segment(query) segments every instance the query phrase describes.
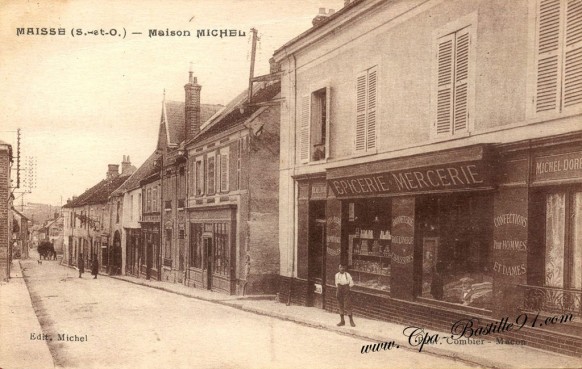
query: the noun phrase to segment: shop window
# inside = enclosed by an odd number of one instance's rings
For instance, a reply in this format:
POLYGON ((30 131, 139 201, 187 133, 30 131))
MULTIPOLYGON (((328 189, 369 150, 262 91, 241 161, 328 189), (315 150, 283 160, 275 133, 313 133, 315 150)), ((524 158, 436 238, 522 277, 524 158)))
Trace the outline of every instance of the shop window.
POLYGON ((582 286, 582 192, 559 192, 557 193, 547 194, 546 198, 545 271, 544 285, 550 287, 581 290, 582 286))
POLYGON ((466 27, 441 37, 437 40, 436 81, 436 116, 434 117, 436 137, 446 137, 465 133, 469 131, 469 114, 470 92, 473 87, 470 79, 472 66, 470 64, 472 49, 470 27, 466 27))
POLYGON ((172 258, 172 228, 167 228, 169 229, 165 229, 165 236, 164 259, 167 260, 171 260, 172 258))
POLYGON ((493 201, 490 195, 454 195, 449 196, 434 196, 417 199, 417 232, 422 252, 422 278, 421 297, 491 310, 492 301, 492 274, 489 256, 489 247, 492 241, 492 233, 491 224, 493 216, 493 201))
POLYGON ((358 74, 356 78, 356 106, 355 139, 355 152, 362 152, 376 150, 376 131, 377 111, 378 67, 373 67, 358 74))
POLYGON ((202 251, 203 239, 202 241, 203 224, 194 223, 190 225, 190 248, 189 252, 190 258, 190 267, 201 269, 202 265, 202 251))
POLYGON ((538 5, 536 57, 536 70, 537 74, 535 108, 536 113, 549 111, 554 112, 561 112, 571 107, 580 107, 582 103, 582 70, 579 66, 582 61, 582 34, 580 30, 582 26, 582 5, 577 1, 540 0, 538 5))
POLYGON ((347 229, 348 229, 346 242, 348 246, 347 254, 348 260, 348 269, 352 276, 355 286, 390 292, 391 255, 391 201, 387 199, 374 199, 346 203, 344 213, 348 215, 347 229))
POLYGON ((315 161, 323 160, 329 156, 329 144, 328 140, 329 136, 330 114, 330 87, 325 87, 303 97, 301 102, 300 133, 300 156, 302 162, 315 161))
POLYGON ((214 264, 213 262, 214 269, 212 273, 225 276, 230 276, 230 252, 228 230, 228 225, 225 223, 215 223, 214 226, 214 264))

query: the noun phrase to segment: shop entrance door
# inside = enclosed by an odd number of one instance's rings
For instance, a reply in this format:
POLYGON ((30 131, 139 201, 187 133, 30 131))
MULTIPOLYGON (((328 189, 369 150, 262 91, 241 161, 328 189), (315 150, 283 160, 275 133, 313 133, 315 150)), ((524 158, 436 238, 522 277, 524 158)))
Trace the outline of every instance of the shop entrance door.
POLYGON ((325 201, 311 201, 309 208, 309 232, 308 255, 308 288, 307 305, 324 309, 325 277, 325 262, 326 234, 325 201))
POLYGON ((204 261, 203 267, 204 273, 203 271, 204 287, 210 291, 212 288, 212 256, 213 252, 212 243, 212 237, 203 237, 204 261))
POLYGON ((151 271, 153 264, 153 249, 152 236, 153 235, 149 234, 145 237, 147 237, 146 252, 146 279, 150 280, 151 276, 151 271))

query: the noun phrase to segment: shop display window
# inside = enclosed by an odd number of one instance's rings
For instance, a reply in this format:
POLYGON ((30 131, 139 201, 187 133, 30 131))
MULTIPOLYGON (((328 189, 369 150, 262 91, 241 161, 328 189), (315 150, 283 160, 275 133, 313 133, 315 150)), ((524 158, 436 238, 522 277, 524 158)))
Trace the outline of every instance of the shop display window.
POLYGON ((349 202, 345 204, 344 214, 347 214, 347 258, 348 270, 352 276, 355 285, 361 287, 382 291, 389 292, 390 288, 391 235, 391 199, 372 199, 349 202))
POLYGON ((422 280, 421 297, 490 310, 492 302, 492 273, 489 254, 489 246, 492 241, 493 200, 491 195, 471 195, 432 196, 418 199, 416 212, 418 241, 422 250, 422 280))
POLYGON ((225 223, 214 223, 214 264, 213 262, 214 269, 213 273, 225 276, 229 276, 230 266, 230 252, 228 232, 228 225, 225 223))
POLYGON ((202 269, 202 246, 203 242, 202 238, 203 228, 203 224, 195 223, 190 224, 190 248, 189 252, 190 258, 190 266, 195 268, 202 269))

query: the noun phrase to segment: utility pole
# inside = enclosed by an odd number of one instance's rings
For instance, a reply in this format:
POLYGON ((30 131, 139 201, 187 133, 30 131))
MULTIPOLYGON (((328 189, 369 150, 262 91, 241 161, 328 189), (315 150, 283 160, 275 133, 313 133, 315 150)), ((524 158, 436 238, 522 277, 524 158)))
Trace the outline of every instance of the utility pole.
POLYGON ((251 60, 250 65, 249 87, 248 90, 248 104, 250 105, 251 103, 253 91, 253 81, 254 75, 255 57, 256 51, 257 35, 257 31, 255 28, 251 28, 252 38, 251 60))

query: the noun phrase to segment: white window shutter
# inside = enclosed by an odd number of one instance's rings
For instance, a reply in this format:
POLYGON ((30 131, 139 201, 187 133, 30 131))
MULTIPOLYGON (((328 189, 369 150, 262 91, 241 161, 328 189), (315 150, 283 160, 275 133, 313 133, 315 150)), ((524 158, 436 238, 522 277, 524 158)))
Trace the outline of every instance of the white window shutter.
POLYGON ((536 112, 551 111, 557 110, 559 106, 560 96, 559 80, 561 63, 561 4, 561 0, 541 0, 539 6, 538 40, 537 65, 536 112))
POLYGON ((309 159, 309 149, 310 111, 310 95, 306 95, 301 98, 301 105, 300 128, 299 136, 300 154, 300 158, 301 162, 307 162, 309 159))
POLYGON ((377 68, 375 67, 368 71, 368 79, 367 90, 368 94, 367 99, 367 113, 366 136, 366 150, 375 149, 376 147, 376 128, 377 94, 377 68))
POLYGON ((453 133, 460 133, 468 131, 468 92, 469 62, 470 38, 469 27, 456 33, 454 73, 454 103, 453 126, 453 133))
POLYGON ((452 129, 453 99, 454 55, 454 47, 455 35, 452 34, 447 36, 440 38, 438 42, 437 67, 437 88, 436 131, 437 136, 450 134, 452 129))
POLYGON ((565 46, 565 59, 564 66, 563 89, 564 93, 563 100, 563 107, 566 108, 570 106, 582 103, 582 1, 576 0, 567 0, 566 7, 565 46))
POLYGON ((363 72, 358 75, 356 79, 356 119, 355 150, 360 151, 365 150, 366 146, 366 109, 367 111, 366 102, 367 76, 367 72, 363 72))
POLYGON ((229 175, 228 169, 229 167, 228 162, 228 158, 229 158, 228 154, 222 154, 220 164, 221 162, 221 191, 224 192, 228 192, 229 188, 228 187, 229 182, 228 173, 229 175))
POLYGON ((331 118, 330 120, 331 112, 331 89, 330 87, 326 87, 326 120, 324 123, 326 126, 326 136, 324 144, 325 144, 325 157, 328 158, 330 157, 330 146, 331 124, 331 118))

